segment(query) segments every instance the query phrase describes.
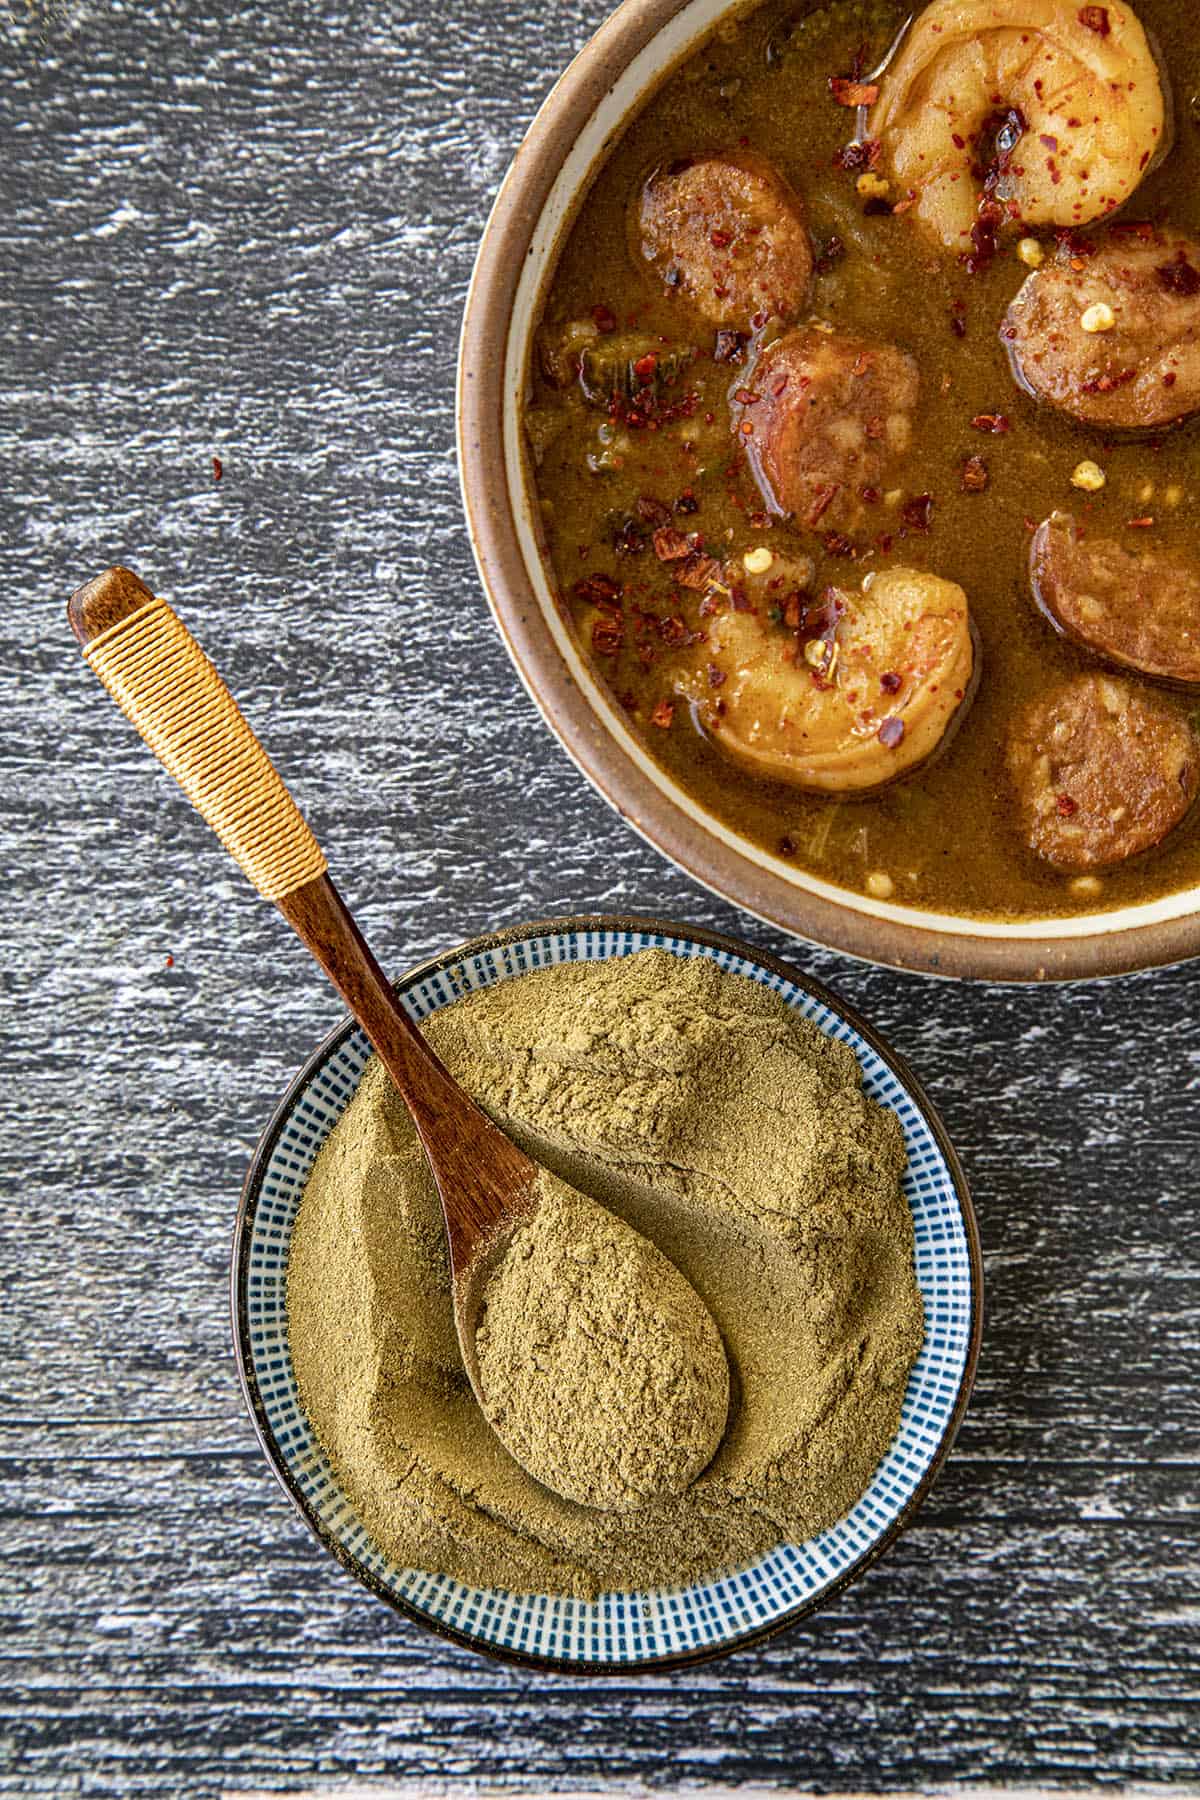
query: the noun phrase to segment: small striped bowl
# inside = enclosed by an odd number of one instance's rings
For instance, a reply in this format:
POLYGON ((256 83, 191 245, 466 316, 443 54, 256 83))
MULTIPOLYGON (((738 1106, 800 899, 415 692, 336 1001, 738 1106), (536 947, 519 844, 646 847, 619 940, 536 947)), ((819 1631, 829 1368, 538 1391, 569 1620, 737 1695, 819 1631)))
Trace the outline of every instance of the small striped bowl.
POLYGON ((233 1267, 234 1336, 243 1388, 259 1438, 283 1486, 321 1542, 373 1592, 402 1613, 463 1645, 511 1661, 572 1673, 606 1673, 685 1666, 754 1643, 793 1623, 843 1589, 883 1552, 912 1517, 944 1460, 967 1404, 977 1359, 982 1313, 982 1271, 977 1228, 964 1176, 939 1120, 913 1077, 877 1036, 824 989, 788 966, 731 939, 655 921, 607 916, 553 920, 480 938, 408 973, 397 986, 411 1017, 420 1020, 463 995, 553 963, 620 957, 654 946, 681 957, 702 956, 769 987, 824 1032, 855 1047, 867 1092, 900 1117, 909 1151, 905 1190, 914 1217, 916 1270, 926 1308, 926 1342, 909 1380, 899 1433, 860 1500, 846 1516, 812 1540, 781 1546, 731 1575, 679 1589, 603 1594, 596 1602, 470 1588, 435 1572, 398 1567, 367 1537, 303 1414, 287 1342, 285 1288, 290 1233, 313 1158, 357 1087, 370 1053, 363 1034, 350 1020, 335 1030, 295 1079, 258 1145, 245 1184, 236 1228, 233 1267))

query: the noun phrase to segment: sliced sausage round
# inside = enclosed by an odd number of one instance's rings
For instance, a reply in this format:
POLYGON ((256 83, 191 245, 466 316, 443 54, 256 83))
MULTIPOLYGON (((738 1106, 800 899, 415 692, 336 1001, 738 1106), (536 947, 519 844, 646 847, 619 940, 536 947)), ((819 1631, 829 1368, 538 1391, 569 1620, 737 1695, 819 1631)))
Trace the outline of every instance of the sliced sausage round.
POLYGON ((771 164, 751 153, 702 155, 670 164, 650 175, 636 203, 634 235, 639 256, 655 268, 668 289, 684 296, 712 324, 748 328, 775 317, 790 323, 804 307, 813 272, 813 252, 801 199, 771 164))
POLYGON ((785 334, 761 354, 749 382, 733 394, 734 429, 745 449, 768 506, 808 530, 852 532, 859 527, 909 449, 919 386, 918 366, 910 355, 893 346, 810 327, 785 334))
POLYGON ((1123 678, 1096 673, 1078 676, 1028 706, 1011 728, 1007 754, 1020 831, 1032 852, 1063 871, 1080 872, 1120 863, 1158 844, 1181 822, 1195 799, 1200 779, 1200 749, 1183 713, 1165 697, 1145 692, 1123 678))
POLYGON ((1057 259, 1031 274, 1010 306, 1002 333, 1016 380, 1031 394, 1086 424, 1109 430, 1145 434, 1171 427, 1200 410, 1200 245, 1194 239, 1141 226, 1112 230, 1100 238, 1063 244, 1057 259))
POLYGON ((1060 632, 1109 661, 1153 678, 1189 687, 1200 686, 1200 568, 1181 555, 1149 547, 1134 552, 1113 539, 1094 536, 1068 515, 1056 513, 1037 529, 1031 550, 1031 583, 1035 601, 1060 632))

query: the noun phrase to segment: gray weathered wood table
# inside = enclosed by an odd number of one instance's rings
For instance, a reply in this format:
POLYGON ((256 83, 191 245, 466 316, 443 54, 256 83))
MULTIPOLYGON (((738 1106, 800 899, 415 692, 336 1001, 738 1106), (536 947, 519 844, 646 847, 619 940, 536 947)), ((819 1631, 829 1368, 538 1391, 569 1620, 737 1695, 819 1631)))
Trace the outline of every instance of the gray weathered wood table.
POLYGON ((490 626, 462 529, 452 445, 452 383, 459 312, 485 210, 521 133, 558 70, 600 20, 605 0, 333 0, 324 5, 167 0, 10 0, 3 31, 0 259, 5 865, 2 1376, 3 1482, 0 1789, 21 1795, 186 1794, 423 1777, 550 1783, 718 1781, 877 1789, 966 1782, 1188 1782, 1200 1761, 1200 1393, 1200 1021, 1195 973, 1182 971, 1053 993, 933 985, 795 948, 715 902, 634 838, 582 783, 533 713, 490 626), (781 1642, 688 1676, 590 1686, 505 1671, 431 1640, 368 1599, 310 1540, 263 1464, 237 1391, 226 1310, 229 1230, 246 1155, 284 1082, 337 1015, 330 995, 85 674, 67 637, 61 605, 80 578, 128 559, 182 607, 295 783, 374 939, 395 968, 495 923, 587 907, 655 911, 716 925, 796 957, 866 1011, 923 1073, 959 1142, 975 1185, 987 1252, 991 1310, 975 1403, 952 1461, 915 1528, 849 1596, 781 1642))

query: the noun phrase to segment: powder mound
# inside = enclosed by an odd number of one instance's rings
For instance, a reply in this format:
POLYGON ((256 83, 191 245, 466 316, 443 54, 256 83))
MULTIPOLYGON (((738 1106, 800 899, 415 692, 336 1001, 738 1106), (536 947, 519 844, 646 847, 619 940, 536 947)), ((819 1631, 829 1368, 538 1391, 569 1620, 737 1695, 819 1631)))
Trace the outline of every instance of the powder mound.
POLYGON ((729 1395, 728 1366, 718 1330, 694 1288, 648 1239, 547 1172, 538 1178, 536 1208, 517 1228, 487 1281, 475 1340, 486 1415, 519 1463, 556 1493, 590 1507, 614 1511, 685 1491, 712 1458, 725 1427, 729 1395))
POLYGON ((578 1595, 683 1584, 742 1566, 780 1542, 800 1542, 835 1522, 862 1494, 897 1431, 909 1373, 923 1343, 923 1304, 913 1265, 913 1219, 903 1193, 904 1137, 897 1117, 865 1095, 853 1049, 826 1037, 767 987, 696 960, 654 950, 604 962, 554 965, 474 994, 438 1012, 423 1028, 448 1067, 504 1129, 543 1166, 640 1232, 689 1280, 713 1317, 727 1356, 733 1402, 717 1453, 686 1490, 608 1512, 577 1504, 536 1481, 507 1453, 482 1414, 460 1363, 438 1195, 407 1112, 375 1059, 316 1160, 292 1233, 288 1277, 289 1340, 304 1407, 369 1537, 400 1566, 441 1572, 471 1586, 578 1595))

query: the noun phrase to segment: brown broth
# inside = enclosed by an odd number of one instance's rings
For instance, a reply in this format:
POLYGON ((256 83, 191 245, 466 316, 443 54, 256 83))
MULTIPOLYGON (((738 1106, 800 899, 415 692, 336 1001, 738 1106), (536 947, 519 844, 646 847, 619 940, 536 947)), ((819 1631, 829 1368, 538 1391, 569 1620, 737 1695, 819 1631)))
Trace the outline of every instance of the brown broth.
MULTIPOLYGON (((909 10, 888 0, 844 0, 807 12, 791 0, 724 27, 666 81, 633 121, 599 173, 566 241, 549 291, 542 328, 549 338, 601 305, 636 330, 702 350, 681 386, 700 397, 693 417, 626 436, 620 468, 595 474, 587 458, 612 454, 612 425, 573 388, 557 389, 535 368, 529 413, 549 561, 587 647, 593 613, 573 597, 581 576, 609 575, 645 613, 703 631, 698 592, 681 595, 649 549, 633 557, 614 549, 614 531, 643 495, 670 504, 691 488, 700 507, 674 521, 722 559, 764 543, 817 556, 818 581, 857 585, 868 568, 904 562, 959 582, 967 592, 983 646, 983 676, 972 710, 943 756, 905 781, 870 797, 833 800, 752 776, 709 743, 678 699, 668 729, 650 722, 656 704, 672 697, 678 672, 703 649, 665 645, 651 624, 655 661, 643 668, 629 632, 620 655, 592 658, 656 760, 707 809, 740 834, 825 880, 862 892, 872 871, 890 875, 897 903, 962 914, 1020 917, 1061 915, 1145 901, 1200 882, 1200 808, 1154 852, 1102 874, 1101 899, 1072 891, 1071 879, 1039 863, 1016 835, 1003 765, 1004 735, 1018 705, 1094 661, 1060 639, 1032 606, 1027 573, 1031 526, 1060 507, 1132 545, 1131 518, 1154 516, 1153 541, 1199 549, 1194 518, 1200 499, 1195 425, 1155 443, 1113 443, 1038 406, 1015 386, 997 331, 1028 271, 1008 241, 990 270, 972 277, 953 256, 936 251, 903 217, 865 215, 851 176, 834 168, 834 155, 853 135, 854 115, 831 101, 827 78, 847 71, 865 41, 869 66, 880 60, 909 10), (922 397, 904 477, 905 494, 935 497, 931 530, 902 536, 894 509, 876 529, 898 532, 893 552, 854 564, 826 557, 818 539, 778 520, 766 524, 762 500, 733 440, 727 395, 736 372, 711 361, 712 329, 635 264, 628 242, 628 206, 650 169, 667 160, 743 142, 771 160, 804 196, 817 248, 840 236, 848 254, 813 284, 812 315, 907 348, 921 365, 922 397), (1070 486, 1071 471, 1086 457, 1102 463, 1109 485, 1093 497, 1070 486), (985 494, 962 492, 963 460, 981 454, 991 477, 985 494), (1011 432, 985 437, 969 421, 988 412, 1008 415, 1011 432)), ((1170 156, 1137 190, 1129 215, 1200 232, 1200 54, 1186 9, 1169 0, 1140 0, 1138 15, 1159 43, 1174 93, 1176 139, 1170 156)))

